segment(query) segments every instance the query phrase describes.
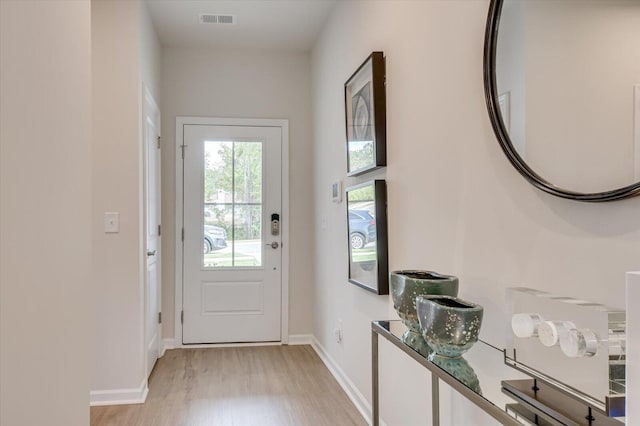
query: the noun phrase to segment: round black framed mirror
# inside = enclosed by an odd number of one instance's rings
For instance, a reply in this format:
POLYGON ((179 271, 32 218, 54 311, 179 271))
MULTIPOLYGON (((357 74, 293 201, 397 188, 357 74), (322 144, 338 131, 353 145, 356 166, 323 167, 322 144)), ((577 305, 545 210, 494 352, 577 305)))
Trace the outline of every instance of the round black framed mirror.
POLYGON ((611 201, 640 195, 640 54, 640 0, 558 0, 553 2, 537 0, 491 0, 486 26, 484 52, 484 83, 486 103, 494 132, 506 156, 519 173, 538 189, 563 198, 589 202, 611 201))

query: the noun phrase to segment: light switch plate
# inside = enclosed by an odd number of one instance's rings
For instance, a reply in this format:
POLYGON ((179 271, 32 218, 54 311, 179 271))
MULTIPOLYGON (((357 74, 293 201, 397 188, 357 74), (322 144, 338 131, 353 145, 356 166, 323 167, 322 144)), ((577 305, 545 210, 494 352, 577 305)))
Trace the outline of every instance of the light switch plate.
POLYGON ((119 233, 119 212, 104 212, 104 233, 119 233))

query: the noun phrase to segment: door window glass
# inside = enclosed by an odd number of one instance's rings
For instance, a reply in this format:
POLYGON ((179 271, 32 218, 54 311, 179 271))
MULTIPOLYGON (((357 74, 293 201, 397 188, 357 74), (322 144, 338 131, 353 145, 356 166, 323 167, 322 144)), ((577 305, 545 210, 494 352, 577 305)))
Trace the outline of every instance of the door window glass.
POLYGON ((204 268, 239 267, 262 267, 262 209, 263 149, 262 142, 248 141, 204 141, 204 219, 203 264, 204 268))

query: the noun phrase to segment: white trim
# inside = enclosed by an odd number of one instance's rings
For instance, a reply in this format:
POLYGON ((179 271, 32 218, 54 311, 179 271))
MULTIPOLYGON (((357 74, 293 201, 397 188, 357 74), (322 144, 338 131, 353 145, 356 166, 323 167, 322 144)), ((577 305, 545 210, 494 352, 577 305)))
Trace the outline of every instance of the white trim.
MULTIPOLYGON (((337 363, 325 349, 317 339, 315 336, 312 336, 312 341, 311 345, 320 358, 360 413, 367 423, 367 424, 371 424, 371 416, 372 408, 370 404, 364 396, 337 363)), ((385 426, 384 422, 380 421, 381 425, 385 426)))
MULTIPOLYGON (((176 122, 176 209, 175 236, 176 247, 175 280, 175 317, 174 328, 175 342, 181 344, 174 346, 187 348, 200 347, 219 347, 219 345, 182 345, 182 333, 181 314, 183 303, 183 272, 182 268, 183 254, 181 236, 181 225, 183 221, 183 163, 181 153, 181 145, 183 145, 183 126, 191 124, 230 126, 247 126, 280 127, 282 131, 282 219, 281 223, 282 247, 281 302, 281 341, 274 344, 288 344, 289 304, 289 225, 290 219, 289 206, 289 122, 285 119, 254 119, 234 118, 190 117, 178 116, 176 122)), ((265 345, 263 343, 254 345, 265 345)))
POLYGON ((164 348, 162 355, 166 350, 175 349, 190 349, 213 348, 240 347, 272 346, 279 346, 283 344, 283 343, 279 341, 275 342, 257 342, 235 343, 202 344, 191 344, 185 345, 180 343, 174 339, 169 338, 163 340, 164 348))
POLYGON ((176 347, 182 349, 201 349, 224 348, 247 347, 274 346, 281 346, 282 342, 279 341, 275 342, 254 342, 232 343, 225 343, 203 344, 190 344, 186 345, 182 344, 176 347))
MULTIPOLYGON (((183 208, 184 201, 183 194, 183 160, 181 150, 181 146, 184 142, 184 138, 183 127, 186 123, 179 117, 176 118, 175 155, 176 160, 175 167, 176 172, 175 181, 175 189, 176 193, 175 204, 176 208, 175 215, 175 257, 174 304, 174 332, 175 342, 182 342, 182 326, 181 322, 182 300, 183 253, 182 250, 182 238, 183 208)), ((173 347, 177 347, 175 343, 173 347)))
POLYGON ((171 338, 166 338, 161 341, 160 356, 161 358, 165 354, 167 350, 175 349, 176 347, 175 343, 175 339, 171 338))
POLYGON ((308 334, 301 334, 297 335, 289 335, 288 338, 288 345, 312 345, 314 337, 312 335, 308 334))
POLYGON ((151 107, 151 112, 155 115, 154 119, 158 126, 157 131, 159 136, 161 136, 161 114, 160 109, 158 105, 150 91, 147 86, 143 81, 143 95, 145 100, 151 107))
POLYGON ((289 124, 288 120, 267 120, 271 122, 278 123, 282 130, 282 149, 281 191, 282 214, 283 218, 281 230, 282 232, 282 243, 281 290, 281 339, 283 344, 288 344, 289 340, 289 260, 290 253, 289 248, 290 243, 289 232, 289 225, 291 220, 289 198, 289 124))
MULTIPOLYGON (((149 328, 147 310, 147 291, 148 287, 147 276, 147 258, 145 254, 148 250, 147 245, 147 205, 146 201, 147 173, 147 119, 152 119, 157 133, 156 137, 161 137, 161 113, 157 103, 145 83, 141 81, 143 97, 141 119, 141 149, 139 153, 141 161, 141 184, 139 201, 140 221, 140 277, 142 284, 141 304, 142 308, 143 363, 144 375, 148 378, 147 372, 149 371, 148 360, 148 354, 147 329, 149 328)), ((161 272, 162 266, 162 249, 161 236, 158 236, 158 241, 156 249, 158 253, 156 266, 157 272, 158 293, 157 297, 158 309, 162 311, 162 276, 161 272)), ((162 324, 158 324, 158 340, 156 344, 159 358, 164 354, 161 338, 162 334, 162 324)), ((162 199, 161 182, 158 182, 160 189, 157 200, 158 206, 158 223, 161 224, 161 207, 162 199)), ((158 169, 158 176, 161 180, 162 164, 162 152, 157 165, 158 169)))
POLYGON ((139 388, 106 390, 90 391, 90 406, 122 405, 131 404, 141 404, 145 402, 149 391, 148 386, 146 378, 139 388))
POLYGON ((634 177, 636 182, 640 180, 640 84, 634 86, 634 158, 634 177))

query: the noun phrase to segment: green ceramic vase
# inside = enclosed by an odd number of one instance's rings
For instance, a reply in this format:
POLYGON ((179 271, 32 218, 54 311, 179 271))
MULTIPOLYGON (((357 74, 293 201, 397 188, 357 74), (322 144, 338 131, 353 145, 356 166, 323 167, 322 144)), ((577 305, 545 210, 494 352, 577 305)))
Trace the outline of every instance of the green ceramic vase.
POLYGON ((450 296, 422 295, 416 298, 417 312, 423 337, 427 343, 436 354, 447 357, 458 357, 471 348, 478 338, 483 316, 483 306, 450 296))
POLYGON ((453 358, 430 354, 429 359, 434 363, 454 377, 477 394, 482 395, 482 392, 479 380, 474 370, 463 357, 453 358))
POLYGON ((413 332, 420 333, 420 327, 416 307, 416 297, 420 295, 442 295, 457 296, 458 292, 458 278, 454 276, 449 276, 430 271, 420 270, 399 270, 390 273, 390 287, 395 310, 405 325, 413 332))
POLYGON ((433 352, 426 342, 423 337, 419 332, 415 332, 409 329, 408 328, 402 336, 401 340, 404 344, 410 347, 425 358, 428 358, 433 352))

